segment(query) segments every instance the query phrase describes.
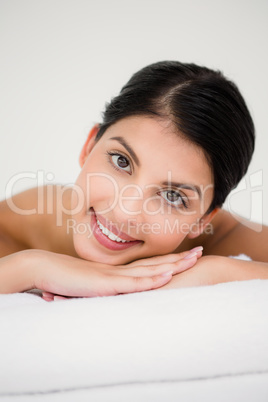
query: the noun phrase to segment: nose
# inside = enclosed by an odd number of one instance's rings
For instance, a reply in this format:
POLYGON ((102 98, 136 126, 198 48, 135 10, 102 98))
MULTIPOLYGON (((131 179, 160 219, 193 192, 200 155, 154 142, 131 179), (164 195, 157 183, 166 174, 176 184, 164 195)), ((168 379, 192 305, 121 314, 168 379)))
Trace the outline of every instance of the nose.
MULTIPOLYGON (((122 209, 118 204, 113 213, 112 221, 116 224, 118 229, 132 237, 132 238, 141 240, 141 231, 145 223, 143 220, 143 214, 138 212, 140 212, 140 210, 136 210, 137 212, 136 213, 132 212, 130 214, 126 208, 122 209)), ((136 203, 135 206, 139 206, 136 203)))
POLYGON ((118 199, 113 211, 115 221, 123 223, 131 221, 136 222, 141 222, 143 218, 143 209, 144 195, 143 191, 141 187, 135 184, 130 184, 121 189, 118 195, 118 199))

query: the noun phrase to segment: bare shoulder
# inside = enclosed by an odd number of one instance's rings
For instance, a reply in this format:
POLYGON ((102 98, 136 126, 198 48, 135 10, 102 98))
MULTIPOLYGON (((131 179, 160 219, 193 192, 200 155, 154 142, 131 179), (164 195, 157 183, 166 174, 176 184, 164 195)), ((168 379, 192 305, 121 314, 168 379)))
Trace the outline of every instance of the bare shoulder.
POLYGON ((220 255, 227 256, 231 255, 246 254, 256 261, 261 261, 268 262, 268 250, 267 246, 268 240, 268 227, 266 226, 247 222, 240 217, 233 216, 228 211, 221 210, 212 221, 212 230, 210 234, 200 236, 200 239, 204 246, 205 254, 220 255))
POLYGON ((32 188, 0 202, 0 231, 3 242, 4 238, 6 243, 10 244, 10 248, 12 252, 19 251, 23 249, 36 248, 59 252, 65 250, 60 244, 65 244, 64 239, 66 235, 63 229, 64 223, 64 217, 62 216, 63 204, 66 211, 70 209, 71 187, 67 188, 60 185, 49 185, 47 186, 32 188), (59 216, 59 222, 56 221, 59 216))

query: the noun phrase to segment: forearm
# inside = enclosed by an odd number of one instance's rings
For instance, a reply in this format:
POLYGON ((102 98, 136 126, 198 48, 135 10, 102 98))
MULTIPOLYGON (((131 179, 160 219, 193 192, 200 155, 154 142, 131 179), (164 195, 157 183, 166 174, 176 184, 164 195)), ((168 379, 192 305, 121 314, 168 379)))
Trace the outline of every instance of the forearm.
POLYGON ((243 280, 262 279, 268 279, 268 263, 264 262, 248 261, 224 257, 217 257, 222 259, 221 266, 221 270, 223 270, 225 265, 227 269, 226 275, 226 279, 230 279, 227 281, 239 281, 243 280))
POLYGON ((29 258, 28 259, 29 250, 18 252, 8 255, 4 257, 0 258, 0 294, 14 293, 21 292, 28 290, 33 288, 32 269, 29 258))
POLYGON ((241 260, 219 256, 206 256, 201 258, 200 258, 194 267, 180 274, 174 275, 171 281, 166 285, 161 288, 162 289, 188 287, 212 285, 220 283, 236 281, 241 281, 257 279, 268 279, 268 263, 241 260))

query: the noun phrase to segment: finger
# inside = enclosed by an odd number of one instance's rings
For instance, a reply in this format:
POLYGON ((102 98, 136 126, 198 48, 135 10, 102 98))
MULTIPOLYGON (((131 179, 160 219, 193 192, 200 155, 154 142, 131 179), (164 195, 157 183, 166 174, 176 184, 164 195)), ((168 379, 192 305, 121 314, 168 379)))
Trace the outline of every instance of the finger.
POLYGON ((46 301, 50 302, 54 300, 54 294, 51 294, 53 293, 43 291, 42 294, 42 298, 46 301))
POLYGON ((140 266, 128 268, 122 268, 114 269, 111 273, 112 275, 123 276, 142 277, 160 275, 168 271, 173 271, 173 275, 177 274, 186 270, 194 266, 198 258, 198 253, 194 253, 186 254, 184 258, 170 263, 164 263, 156 265, 140 266))
POLYGON ((126 266, 128 267, 147 266, 153 265, 157 265, 165 263, 172 263, 184 257, 184 254, 185 256, 187 252, 183 252, 185 253, 174 254, 170 254, 159 256, 151 257, 143 259, 138 260, 131 263, 126 266))
POLYGON ((69 298, 64 296, 59 295, 55 295, 55 294, 49 292, 43 291, 42 294, 42 298, 46 301, 50 302, 53 301, 57 301, 69 298))
POLYGON ((203 247, 199 246, 187 251, 179 253, 170 254, 152 257, 147 258, 135 261, 127 265, 129 267, 143 266, 152 265, 157 265, 165 263, 171 263, 175 262, 184 258, 188 255, 193 252, 196 252, 198 258, 202 255, 203 247))
POLYGON ((45 291, 42 291, 42 296, 51 297, 55 296, 54 295, 53 293, 45 291))
POLYGON ((120 294, 131 293, 146 291, 158 288, 165 285, 171 280, 172 276, 172 270, 161 275, 157 275, 152 277, 127 277, 122 276, 111 278, 114 282, 114 288, 111 294, 112 295, 120 294))

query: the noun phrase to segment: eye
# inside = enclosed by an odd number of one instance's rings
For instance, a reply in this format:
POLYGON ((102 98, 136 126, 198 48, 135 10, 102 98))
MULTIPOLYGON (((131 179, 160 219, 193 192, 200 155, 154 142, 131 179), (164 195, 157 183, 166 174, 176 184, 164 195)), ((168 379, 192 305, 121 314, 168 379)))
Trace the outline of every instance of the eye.
POLYGON ((187 204, 185 198, 179 192, 172 190, 161 191, 161 196, 170 204, 175 207, 182 205, 187 208, 187 204))
POLYGON ((129 160, 124 156, 120 154, 110 154, 111 156, 112 161, 116 168, 118 168, 121 170, 123 170, 129 173, 131 172, 131 166, 129 160))

